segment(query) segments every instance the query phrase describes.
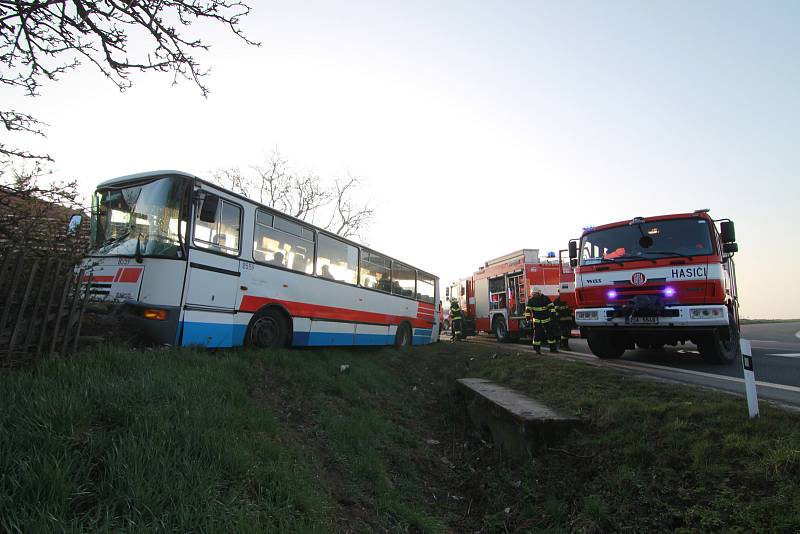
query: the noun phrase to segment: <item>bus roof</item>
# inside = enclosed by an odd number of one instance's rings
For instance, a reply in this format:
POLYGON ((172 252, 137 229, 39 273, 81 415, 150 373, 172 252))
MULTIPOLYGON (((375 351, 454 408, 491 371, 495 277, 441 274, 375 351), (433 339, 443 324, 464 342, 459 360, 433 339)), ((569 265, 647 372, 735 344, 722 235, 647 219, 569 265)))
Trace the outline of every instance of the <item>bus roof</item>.
POLYGON ((367 249, 383 256, 387 258, 407 265, 432 277, 438 281, 439 277, 432 274, 428 271, 420 269, 377 250, 316 226, 304 220, 296 218, 277 209, 267 206, 247 197, 232 191, 220 185, 211 182, 186 172, 174 170, 161 170, 157 171, 151 171, 127 175, 108 180, 99 184, 95 189, 117 186, 130 182, 134 182, 154 177, 169 175, 176 176, 181 176, 192 179, 198 182, 221 190, 228 194, 248 202, 256 206, 280 213, 282 217, 288 218, 302 225, 311 227, 322 233, 326 234, 336 239, 357 247, 367 249))
POLYGON ((172 170, 159 170, 157 171, 151 171, 127 175, 107 180, 99 184, 96 189, 115 186, 129 182, 141 180, 153 177, 168 175, 178 175, 194 179, 200 179, 193 175, 182 171, 172 170))

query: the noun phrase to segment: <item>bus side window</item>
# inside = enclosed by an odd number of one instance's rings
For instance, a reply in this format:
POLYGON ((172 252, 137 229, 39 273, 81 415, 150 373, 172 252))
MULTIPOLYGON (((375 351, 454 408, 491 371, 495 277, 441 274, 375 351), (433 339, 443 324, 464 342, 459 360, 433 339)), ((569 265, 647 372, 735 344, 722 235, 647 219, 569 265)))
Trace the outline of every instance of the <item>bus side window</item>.
POLYGON ((208 194, 204 202, 202 209, 198 211, 198 215, 195 221, 194 238, 195 245, 201 248, 217 251, 232 255, 239 255, 241 208, 216 196, 208 194), (207 206, 216 206, 216 212, 212 214, 207 206), (215 200, 210 200, 212 196, 215 200))
POLYGON ((291 269, 295 271, 311 274, 313 270, 314 242, 314 234, 311 229, 289 220, 257 209, 254 233, 254 240, 253 257, 255 261, 291 269))

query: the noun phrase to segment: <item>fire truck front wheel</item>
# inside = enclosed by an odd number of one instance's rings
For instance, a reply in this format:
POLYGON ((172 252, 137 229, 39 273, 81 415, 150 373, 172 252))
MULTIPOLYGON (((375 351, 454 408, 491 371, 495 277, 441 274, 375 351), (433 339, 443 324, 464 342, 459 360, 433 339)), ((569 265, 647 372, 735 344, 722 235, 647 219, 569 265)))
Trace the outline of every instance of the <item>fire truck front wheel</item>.
POLYGON ((621 357, 626 350, 625 345, 622 340, 616 339, 615 337, 606 334, 590 333, 587 339, 588 346, 593 354, 599 358, 604 359, 617 359, 621 357))
POLYGON ((283 312, 276 308, 264 308, 257 312, 252 318, 248 326, 246 337, 246 345, 259 348, 282 348, 288 346, 290 335, 289 320, 283 312))
POLYGON ((734 362, 740 355, 740 332, 732 316, 730 319, 729 334, 724 336, 717 332, 705 336, 695 341, 701 357, 706 363, 717 364, 729 364, 734 362))

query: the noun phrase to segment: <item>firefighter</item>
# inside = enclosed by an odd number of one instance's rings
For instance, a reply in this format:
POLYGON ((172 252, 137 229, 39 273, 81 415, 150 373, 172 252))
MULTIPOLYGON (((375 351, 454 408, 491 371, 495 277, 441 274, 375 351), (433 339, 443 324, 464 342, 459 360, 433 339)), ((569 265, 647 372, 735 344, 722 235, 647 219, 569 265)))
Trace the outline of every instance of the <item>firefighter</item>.
POLYGON ((537 354, 541 354, 541 345, 546 336, 551 353, 558 353, 556 334, 554 330, 556 318, 554 305, 549 298, 543 295, 540 288, 534 288, 533 294, 528 304, 532 312, 534 331, 533 345, 537 354))
POLYGON ((532 310, 533 292, 526 303, 524 311, 524 317, 527 325, 533 328, 533 314, 532 310))
POLYGON ((557 326, 560 337, 560 347, 568 350, 569 346, 568 342, 572 328, 573 322, 573 317, 572 312, 568 305, 561 298, 561 291, 559 288, 559 295, 553 303, 557 318, 557 326))
POLYGON ((450 313, 451 329, 452 334, 451 341, 457 341, 461 339, 462 331, 462 323, 463 321, 462 312, 456 299, 451 301, 450 313))

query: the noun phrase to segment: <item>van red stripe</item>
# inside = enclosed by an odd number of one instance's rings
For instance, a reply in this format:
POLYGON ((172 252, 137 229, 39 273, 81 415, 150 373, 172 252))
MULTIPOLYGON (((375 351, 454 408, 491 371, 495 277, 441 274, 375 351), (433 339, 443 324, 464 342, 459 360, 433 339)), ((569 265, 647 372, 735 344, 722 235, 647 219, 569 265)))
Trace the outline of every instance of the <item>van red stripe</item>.
POLYGON ((429 328, 433 322, 405 316, 400 316, 335 307, 274 299, 249 295, 245 295, 242 299, 240 311, 245 312, 255 312, 266 304, 278 304, 283 306, 292 316, 307 317, 314 319, 328 319, 342 321, 396 325, 406 319, 416 328, 429 328))

